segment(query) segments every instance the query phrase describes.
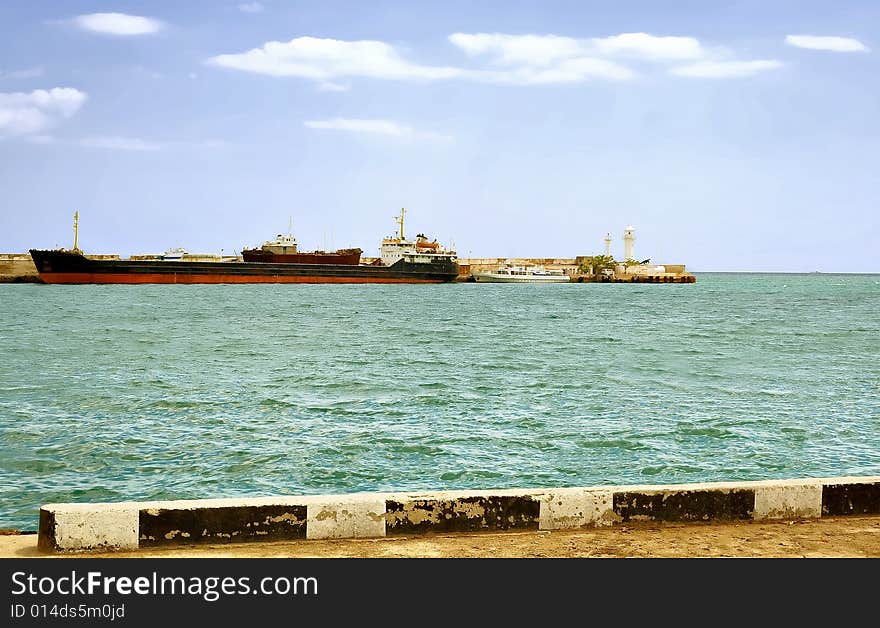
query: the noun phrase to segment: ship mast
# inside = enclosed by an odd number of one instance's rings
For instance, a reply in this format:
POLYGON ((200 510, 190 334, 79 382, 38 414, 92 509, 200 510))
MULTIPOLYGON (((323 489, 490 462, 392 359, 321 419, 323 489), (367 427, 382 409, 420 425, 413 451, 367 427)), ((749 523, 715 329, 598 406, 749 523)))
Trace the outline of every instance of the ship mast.
POLYGON ((405 208, 401 208, 400 216, 395 218, 395 221, 399 224, 400 228, 400 240, 405 240, 404 231, 404 226, 405 208))
POLYGON ((78 244, 78 211, 75 211, 74 218, 74 241, 73 252, 79 253, 80 251, 78 244))

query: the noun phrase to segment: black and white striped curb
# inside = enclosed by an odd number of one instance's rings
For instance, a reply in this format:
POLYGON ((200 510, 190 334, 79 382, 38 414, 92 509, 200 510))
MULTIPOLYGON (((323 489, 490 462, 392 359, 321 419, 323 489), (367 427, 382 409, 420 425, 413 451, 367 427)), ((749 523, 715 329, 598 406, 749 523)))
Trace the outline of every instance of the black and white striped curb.
POLYGON ((49 504, 41 507, 38 544, 43 551, 82 551, 235 542, 343 538, 362 538, 439 533, 517 530, 552 530, 610 525, 638 521, 665 521, 669 522, 790 519, 859 514, 880 514, 880 477, 843 477, 837 478, 644 486, 405 493, 372 493, 320 496, 81 504, 49 504))

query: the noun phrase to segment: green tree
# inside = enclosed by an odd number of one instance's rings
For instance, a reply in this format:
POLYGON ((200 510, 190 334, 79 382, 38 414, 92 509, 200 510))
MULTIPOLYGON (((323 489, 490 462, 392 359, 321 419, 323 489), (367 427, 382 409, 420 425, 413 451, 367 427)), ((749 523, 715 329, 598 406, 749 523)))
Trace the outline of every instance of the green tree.
POLYGON ((579 269, 583 274, 591 274, 595 276, 602 274, 602 271, 606 269, 614 269, 616 264, 612 256, 600 255, 585 257, 581 263, 579 269))

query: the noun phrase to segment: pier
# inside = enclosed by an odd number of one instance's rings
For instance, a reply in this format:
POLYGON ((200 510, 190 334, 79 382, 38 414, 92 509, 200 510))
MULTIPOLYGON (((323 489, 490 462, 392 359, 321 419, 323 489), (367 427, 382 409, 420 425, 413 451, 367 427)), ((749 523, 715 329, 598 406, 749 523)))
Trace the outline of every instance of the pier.
POLYGON ((496 258, 459 258, 459 281, 473 281, 472 273, 493 270, 504 264, 528 267, 537 266, 550 270, 560 270, 570 277, 570 282, 579 283, 607 282, 612 283, 696 283, 696 277, 686 270, 685 264, 633 264, 615 263, 611 273, 606 274, 590 272, 589 256, 578 256, 573 258, 496 258))
POLYGON ((45 552, 86 552, 233 543, 398 537, 485 532, 549 531, 622 526, 641 523, 695 523, 799 520, 856 515, 880 515, 880 476, 714 483, 472 491, 443 491, 137 502, 47 504, 40 509, 38 548, 45 552))

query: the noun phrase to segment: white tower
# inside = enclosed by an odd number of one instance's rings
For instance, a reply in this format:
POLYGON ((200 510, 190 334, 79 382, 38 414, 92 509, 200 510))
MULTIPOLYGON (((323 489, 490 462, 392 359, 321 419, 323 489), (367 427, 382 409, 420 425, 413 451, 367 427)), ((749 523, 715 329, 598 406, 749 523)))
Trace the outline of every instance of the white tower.
POLYGON ((611 246, 612 240, 611 233, 607 233, 604 239, 605 243, 605 256, 610 258, 611 254, 611 246))
POLYGON ((634 235, 634 230, 633 226, 627 226, 624 231, 623 239, 624 243, 624 261, 634 259, 634 252, 633 252, 635 236, 634 235))

